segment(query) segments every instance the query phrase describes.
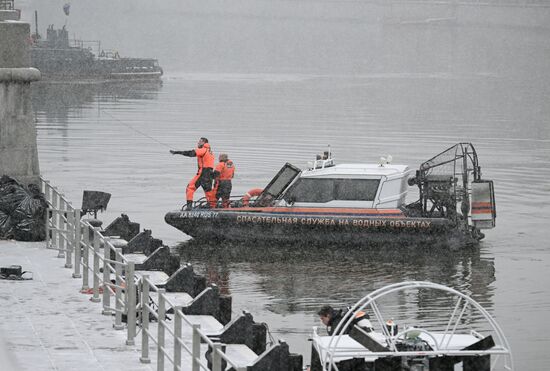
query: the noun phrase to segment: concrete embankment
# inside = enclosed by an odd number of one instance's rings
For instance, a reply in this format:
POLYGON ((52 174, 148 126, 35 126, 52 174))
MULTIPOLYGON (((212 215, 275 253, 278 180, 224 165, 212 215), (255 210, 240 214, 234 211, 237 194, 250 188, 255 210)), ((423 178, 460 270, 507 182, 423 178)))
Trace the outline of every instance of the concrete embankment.
POLYGON ((71 278, 71 271, 63 268, 64 260, 57 258, 57 252, 43 247, 44 243, 29 243, 10 241, 0 241, 0 266, 21 265, 24 271, 32 271, 33 280, 0 280, 0 362, 2 371, 76 370, 85 371, 110 370, 153 370, 153 366, 140 363, 136 346, 125 345, 125 331, 113 331, 112 318, 102 315, 98 304, 90 302, 90 295, 80 293, 81 281, 71 278))
POLYGON ((38 183, 39 169, 35 127, 31 103, 30 83, 40 79, 40 71, 30 67, 30 53, 29 49, 30 25, 19 21, 19 13, 13 10, 0 10, 0 149, 0 175, 8 175, 17 179, 23 183, 38 183))

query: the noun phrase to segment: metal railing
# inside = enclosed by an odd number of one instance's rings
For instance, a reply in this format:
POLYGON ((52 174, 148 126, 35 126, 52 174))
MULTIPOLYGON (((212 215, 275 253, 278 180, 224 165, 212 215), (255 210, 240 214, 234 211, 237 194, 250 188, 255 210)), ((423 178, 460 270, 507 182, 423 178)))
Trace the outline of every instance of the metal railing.
POLYGON ((245 371, 246 367, 240 366, 222 351, 223 344, 212 340, 201 328, 200 324, 193 323, 183 312, 181 308, 170 301, 165 294, 165 290, 157 287, 147 275, 135 276, 135 263, 124 256, 121 249, 114 246, 111 241, 112 237, 103 235, 100 228, 92 226, 88 220, 81 220, 81 209, 75 209, 62 193, 48 181, 41 178, 41 189, 49 206, 46 217, 46 247, 59 251, 58 257, 66 259, 65 267, 73 269, 72 278, 82 278, 82 292, 92 294, 91 302, 102 302, 103 314, 114 318, 113 329, 119 330, 127 329, 126 345, 135 345, 138 327, 141 327, 141 355, 139 359, 143 363, 150 363, 150 341, 156 344, 156 371, 165 370, 165 360, 169 361, 175 371, 187 369, 194 371, 210 369, 201 356, 201 342, 211 348, 211 371, 221 371, 223 360, 237 371, 245 371), (188 365, 183 365, 182 348, 189 356, 188 365), (157 293, 157 309, 151 302, 151 293, 157 293), (151 318, 157 321, 156 332, 151 324, 151 318), (173 314, 167 316, 167 308, 173 308, 173 314), (184 331, 187 327, 188 338, 184 336, 184 331), (126 314, 126 326, 122 321, 126 314), (110 303, 113 295, 114 302, 110 303))

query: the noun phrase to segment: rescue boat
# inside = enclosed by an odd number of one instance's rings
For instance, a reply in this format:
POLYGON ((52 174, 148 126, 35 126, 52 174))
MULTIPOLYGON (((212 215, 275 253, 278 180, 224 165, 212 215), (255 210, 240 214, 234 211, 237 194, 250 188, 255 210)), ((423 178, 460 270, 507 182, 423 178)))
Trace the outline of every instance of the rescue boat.
POLYGON ((493 181, 482 179, 476 151, 471 143, 458 143, 425 162, 415 171, 406 165, 391 164, 391 158, 382 158, 378 164, 337 164, 329 150, 320 155, 304 171, 289 163, 285 164, 263 190, 256 189, 241 197, 232 197, 229 208, 210 208, 205 199, 195 202, 191 208, 168 212, 165 217, 166 222, 188 235, 201 240, 271 241, 288 242, 329 242, 367 245, 379 243, 439 243, 456 245, 475 244, 485 236, 480 230, 495 228, 496 212, 493 181), (418 200, 407 205, 406 200, 411 188, 418 193, 418 200))

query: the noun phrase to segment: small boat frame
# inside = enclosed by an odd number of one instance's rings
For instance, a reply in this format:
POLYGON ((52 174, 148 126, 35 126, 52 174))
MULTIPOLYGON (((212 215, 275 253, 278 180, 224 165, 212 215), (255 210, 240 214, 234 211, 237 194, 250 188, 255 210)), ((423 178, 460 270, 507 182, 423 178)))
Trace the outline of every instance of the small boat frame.
POLYGON ((312 360, 317 357, 317 362, 312 361, 311 371, 340 370, 341 362, 349 359, 362 360, 368 364, 374 364, 376 370, 453 370, 456 363, 463 362, 463 370, 493 370, 498 369, 513 370, 513 362, 511 348, 500 326, 481 305, 468 296, 454 289, 433 282, 414 281, 392 284, 376 290, 364 297, 348 310, 333 332, 333 336, 321 336, 317 327, 313 328, 312 343, 312 360), (386 325, 389 318, 382 313, 379 301, 390 294, 421 289, 435 290, 449 294, 457 300, 443 332, 438 332, 419 327, 409 327, 399 332, 393 331, 386 325), (486 336, 472 329, 469 334, 459 334, 457 329, 468 307, 475 309, 484 321, 486 336), (366 332, 356 325, 347 336, 342 330, 351 326, 356 314, 368 310, 372 314, 371 319, 374 330, 366 332), (412 334, 428 346, 420 350, 407 349, 403 345, 412 334), (389 365, 402 365, 402 368, 383 368, 389 365))

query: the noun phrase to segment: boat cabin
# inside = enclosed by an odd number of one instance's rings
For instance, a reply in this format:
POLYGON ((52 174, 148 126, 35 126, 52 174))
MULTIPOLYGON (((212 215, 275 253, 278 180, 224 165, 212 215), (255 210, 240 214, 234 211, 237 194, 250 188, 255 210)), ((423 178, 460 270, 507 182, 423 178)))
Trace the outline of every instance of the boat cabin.
MULTIPOLYGON (((355 208, 382 208, 395 209, 404 205, 408 187, 407 180, 412 171, 405 165, 394 165, 386 162, 379 164, 335 164, 333 159, 328 157, 316 160, 307 170, 300 171, 289 164, 284 165, 298 170, 293 179, 283 191, 278 195, 276 205, 281 206, 310 207, 355 208)), ((266 189, 268 190, 272 184, 281 178, 281 174, 286 172, 284 167, 266 189)))

